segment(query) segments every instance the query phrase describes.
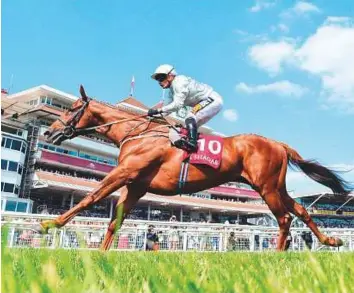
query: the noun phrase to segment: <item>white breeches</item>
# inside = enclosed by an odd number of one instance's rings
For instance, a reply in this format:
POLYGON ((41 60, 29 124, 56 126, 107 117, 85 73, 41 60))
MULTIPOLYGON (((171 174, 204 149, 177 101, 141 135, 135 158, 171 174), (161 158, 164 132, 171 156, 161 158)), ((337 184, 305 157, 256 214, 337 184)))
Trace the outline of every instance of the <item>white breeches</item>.
POLYGON ((209 98, 200 102, 192 108, 192 110, 188 113, 187 118, 191 117, 195 119, 197 123, 198 127, 204 124, 210 120, 213 117, 218 114, 221 109, 222 109, 223 103, 222 97, 217 93, 213 91, 209 96, 209 98))

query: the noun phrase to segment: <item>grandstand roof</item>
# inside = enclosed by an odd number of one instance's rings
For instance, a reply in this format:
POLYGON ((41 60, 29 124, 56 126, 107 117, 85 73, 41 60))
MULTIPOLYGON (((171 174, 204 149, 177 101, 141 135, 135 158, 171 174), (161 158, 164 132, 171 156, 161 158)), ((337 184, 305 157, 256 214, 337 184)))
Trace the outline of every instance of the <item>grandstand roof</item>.
POLYGON ((41 85, 34 87, 8 96, 9 99, 18 99, 20 98, 31 97, 36 94, 41 93, 46 94, 50 93, 54 95, 62 98, 68 101, 75 102, 78 98, 79 97, 73 95, 56 89, 46 85, 41 85))
MULTIPOLYGON (((326 196, 333 197, 334 195, 333 193, 329 192, 318 192, 316 193, 300 194, 294 195, 293 198, 305 198, 314 197, 316 198, 320 196, 326 196)), ((354 197, 354 192, 352 192, 347 196, 351 197, 354 197)))

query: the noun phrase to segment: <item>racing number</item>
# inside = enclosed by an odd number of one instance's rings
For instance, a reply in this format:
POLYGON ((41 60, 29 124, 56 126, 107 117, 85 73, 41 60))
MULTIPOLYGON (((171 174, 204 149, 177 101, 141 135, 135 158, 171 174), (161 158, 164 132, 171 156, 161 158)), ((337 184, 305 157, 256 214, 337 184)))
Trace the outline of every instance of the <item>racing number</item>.
MULTIPOLYGON (((220 153, 221 151, 221 143, 219 141, 215 140, 212 140, 208 141, 208 147, 207 145, 209 152, 210 152, 215 155, 220 153)), ((199 149, 202 151, 206 150, 205 149, 205 145, 206 143, 204 138, 198 140, 199 144, 199 149)))

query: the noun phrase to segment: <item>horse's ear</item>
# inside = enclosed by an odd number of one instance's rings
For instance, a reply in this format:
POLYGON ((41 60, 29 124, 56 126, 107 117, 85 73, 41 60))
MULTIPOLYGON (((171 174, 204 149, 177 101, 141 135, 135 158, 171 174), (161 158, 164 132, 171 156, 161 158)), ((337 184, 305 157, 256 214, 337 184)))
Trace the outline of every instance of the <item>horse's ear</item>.
POLYGON ((82 100, 86 102, 88 99, 88 97, 85 92, 83 85, 80 85, 80 92, 82 99, 82 100))

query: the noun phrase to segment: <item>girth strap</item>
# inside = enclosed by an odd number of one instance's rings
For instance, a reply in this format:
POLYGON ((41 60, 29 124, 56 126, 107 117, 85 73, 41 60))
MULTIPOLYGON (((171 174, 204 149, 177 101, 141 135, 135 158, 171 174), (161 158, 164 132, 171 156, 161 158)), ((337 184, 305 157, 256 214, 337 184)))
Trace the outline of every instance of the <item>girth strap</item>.
POLYGON ((183 189, 185 186, 187 179, 188 175, 189 163, 189 157, 187 157, 182 163, 180 173, 178 184, 178 192, 181 196, 183 192, 183 189))

